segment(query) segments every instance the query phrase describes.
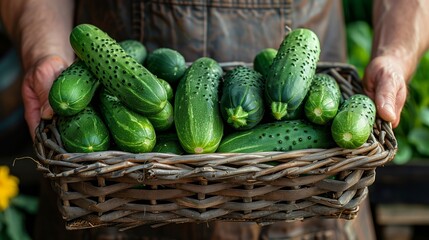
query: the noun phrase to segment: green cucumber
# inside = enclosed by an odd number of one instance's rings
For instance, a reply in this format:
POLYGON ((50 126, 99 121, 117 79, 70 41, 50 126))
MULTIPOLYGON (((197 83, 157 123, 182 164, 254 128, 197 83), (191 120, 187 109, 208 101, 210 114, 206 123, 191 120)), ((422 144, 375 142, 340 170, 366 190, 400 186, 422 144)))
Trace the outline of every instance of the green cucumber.
POLYGON ((261 74, 250 68, 243 66, 238 66, 227 72, 224 79, 220 104, 220 108, 222 116, 226 123, 235 129, 240 130, 249 129, 257 125, 262 119, 264 115, 264 106, 263 93, 264 82, 261 74))
POLYGON ((143 64, 147 56, 147 52, 146 48, 140 41, 132 39, 127 39, 129 40, 126 40, 119 42, 119 44, 124 50, 127 53, 137 61, 138 63, 143 64))
POLYGON ((168 101, 167 103, 162 111, 158 113, 152 115, 148 115, 147 117, 152 124, 155 130, 158 131, 164 131, 169 129, 173 126, 174 122, 174 113, 172 104, 168 101))
POLYGON ((64 116, 71 116, 83 110, 90 103, 99 84, 98 80, 87 67, 83 61, 77 60, 62 72, 54 81, 49 92, 48 100, 54 112, 59 115, 64 116))
POLYGON ((110 142, 110 138, 108 129, 97 112, 91 106, 87 106, 81 111, 71 116, 58 116, 58 128, 64 148, 69 152, 80 152, 84 153, 109 150, 110 142))
POLYGON ((343 148, 352 149, 362 146, 368 139, 372 131, 375 122, 376 112, 375 104, 368 96, 361 94, 356 94, 345 100, 343 104, 341 105, 337 114, 332 121, 331 132, 333 138, 337 145, 343 148))
POLYGON ((156 142, 156 137, 155 130, 148 118, 138 113, 131 110, 122 104, 118 98, 110 94, 104 87, 99 94, 100 105, 101 113, 111 134, 114 141, 119 149, 127 152, 138 153, 151 152, 156 142))
POLYGON ((223 71, 219 64, 213 59, 206 57, 202 57, 192 63, 179 83, 175 95, 174 112, 175 126, 179 140, 182 146, 187 153, 208 153, 215 152, 219 144, 223 134, 223 122, 219 108, 218 98, 218 89, 223 71))
POLYGON ((80 24, 73 29, 70 35, 70 42, 77 56, 84 61, 89 68, 102 84, 110 93, 119 98, 122 103, 134 111, 144 114, 152 114, 160 112, 164 107, 167 102, 167 94, 164 88, 153 74, 139 63, 132 57, 126 53, 120 45, 106 33, 95 26, 88 24, 80 24))
POLYGON ((146 60, 145 65, 149 71, 150 71, 158 77, 165 80, 172 85, 176 86, 179 80, 184 74, 187 68, 185 59, 182 54, 177 51, 173 49, 167 48, 157 48, 153 52, 149 54, 146 60))
POLYGON ((157 136, 157 140, 156 144, 153 149, 153 152, 167 153, 171 153, 179 155, 181 155, 185 154, 185 152, 180 144, 179 140, 176 133, 166 133, 162 134, 158 134, 157 136))
POLYGON ((260 124, 253 128, 245 131, 235 132, 225 136, 222 140, 216 152, 229 153, 227 152, 238 153, 267 152, 270 151, 288 151, 315 148, 329 148, 335 145, 331 137, 329 128, 325 126, 317 125, 311 123, 305 120, 300 119, 298 120, 285 120, 262 124, 260 124))
POLYGON ((334 78, 326 74, 316 74, 313 79, 312 84, 306 98, 304 106, 305 106, 305 114, 308 119, 312 122, 316 124, 326 124, 334 118, 337 113, 340 104, 341 98, 341 91, 338 84, 334 78))
POLYGON ((174 99, 174 91, 171 85, 166 81, 160 78, 158 78, 158 80, 164 88, 166 90, 167 94, 167 101, 171 103, 174 99))
POLYGON ((300 104, 297 109, 293 110, 294 111, 289 111, 283 118, 283 120, 294 120, 306 118, 305 113, 305 109, 304 104, 300 104))
POLYGON ((253 67, 255 71, 259 72, 262 76, 266 77, 268 73, 272 63, 277 53, 277 49, 271 48, 265 48, 260 51, 255 57, 253 61, 253 67))
POLYGON ((277 120, 281 120, 291 111, 293 111, 299 107, 306 96, 316 71, 316 67, 320 54, 320 44, 317 35, 309 29, 295 29, 286 36, 280 46, 267 75, 265 90, 265 94, 267 99, 267 103, 273 116, 277 120))

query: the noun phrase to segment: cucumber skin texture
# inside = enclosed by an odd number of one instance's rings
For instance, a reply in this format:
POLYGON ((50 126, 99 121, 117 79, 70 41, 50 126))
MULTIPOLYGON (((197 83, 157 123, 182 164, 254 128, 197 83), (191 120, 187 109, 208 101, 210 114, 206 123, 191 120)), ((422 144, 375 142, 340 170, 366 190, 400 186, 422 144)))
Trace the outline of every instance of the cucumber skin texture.
POLYGON ((128 39, 120 42, 119 43, 119 44, 124 50, 127 53, 137 61, 138 63, 143 64, 147 56, 147 50, 146 48, 140 41, 132 39, 128 39))
POLYGON ((264 86, 264 81, 262 75, 254 70, 243 66, 239 66, 226 73, 224 79, 220 103, 220 108, 223 119, 227 124, 235 129, 240 130, 250 129, 258 124, 262 119, 264 115, 264 94, 263 90, 264 86))
POLYGON ((177 86, 177 84, 180 79, 184 74, 187 68, 185 59, 182 54, 177 51, 173 49, 167 48, 157 48, 153 52, 149 54, 145 62, 146 68, 159 78, 163 79, 169 83, 173 86, 177 86))
POLYGON ((160 112, 164 107, 167 101, 167 94, 165 90, 154 75, 128 54, 124 50, 119 44, 106 33, 95 26, 88 24, 80 24, 73 29, 70 35, 70 42, 77 56, 84 61, 89 68, 105 88, 116 97, 125 105, 134 111, 144 114, 152 114, 160 112))
POLYGON ((319 59, 320 51, 320 44, 317 35, 309 29, 295 29, 285 37, 280 46, 267 75, 266 81, 265 92, 267 103, 273 116, 276 120, 280 120, 290 112, 298 108, 306 96, 316 71, 317 63, 319 59))
POLYGON ((114 141, 120 150, 121 150, 133 153, 140 153, 151 152, 156 142, 156 135, 155 130, 148 118, 140 114, 129 109, 122 104, 117 97, 110 95, 104 88, 99 94, 99 103, 102 115, 111 134, 114 141))
POLYGON ((329 148, 336 145, 335 144, 330 135, 330 128, 324 126, 316 125, 302 119, 296 120, 286 120, 260 124, 253 128, 248 130, 232 133, 224 137, 219 146, 217 152, 228 153, 247 153, 258 152, 281 151, 288 151, 313 148, 329 148))
POLYGON ((271 48, 265 48, 260 51, 255 57, 253 61, 253 67, 255 71, 259 72, 262 76, 266 77, 268 73, 272 63, 277 53, 277 49, 271 48))
POLYGON ((85 153, 108 150, 110 145, 110 137, 108 129, 97 112, 90 106, 86 106, 83 110, 76 114, 71 116, 58 116, 58 129, 65 149, 69 152, 80 152, 85 153))
POLYGON ((215 152, 223 135, 223 122, 219 108, 219 102, 218 89, 223 71, 219 64, 213 59, 206 57, 202 57, 192 63, 179 83, 175 94, 174 113, 174 119, 177 135, 182 146, 187 153, 210 153, 215 152))
POLYGON ((375 104, 368 96, 361 94, 356 94, 347 99, 341 105, 337 114, 333 120, 331 127, 331 133, 333 138, 337 145, 343 148, 352 149, 362 146, 368 139, 375 123, 376 111, 375 104), (345 141, 344 136, 348 137, 345 141))
POLYGON ((330 76, 326 74, 316 74, 313 79, 312 84, 305 100, 304 104, 306 117, 313 123, 322 125, 326 124, 332 120, 335 116, 337 114, 341 99, 341 91, 338 84, 335 79, 330 76), (319 109, 320 114, 314 113, 319 109))
POLYGON ((181 155, 185 154, 185 152, 180 144, 177 134, 172 132, 165 132, 167 133, 162 133, 157 135, 157 140, 156 144, 153 149, 153 152, 167 153, 171 153, 179 155, 181 155))
POLYGON ((172 104, 168 101, 167 103, 163 110, 157 114, 149 115, 147 117, 152 124, 156 132, 157 131, 164 131, 170 129, 174 124, 174 112, 172 104))
POLYGON ((77 60, 62 72, 54 81, 49 92, 48 100, 54 112, 61 116, 70 116, 76 114, 89 105, 97 89, 100 84, 98 80, 87 67, 83 61, 77 60))
POLYGON ((160 78, 158 78, 158 80, 164 88, 166 90, 167 96, 167 101, 171 103, 172 102, 174 101, 174 90, 171 85, 172 84, 170 84, 166 81, 160 78))

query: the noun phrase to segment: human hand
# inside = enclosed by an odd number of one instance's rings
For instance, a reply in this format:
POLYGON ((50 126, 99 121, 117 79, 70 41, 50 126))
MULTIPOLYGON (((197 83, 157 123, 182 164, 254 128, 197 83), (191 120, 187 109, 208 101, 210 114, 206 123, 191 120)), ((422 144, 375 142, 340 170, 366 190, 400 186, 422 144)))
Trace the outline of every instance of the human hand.
POLYGON ((375 101, 378 116, 384 120, 392 123, 392 127, 396 128, 400 121, 400 115, 406 100, 407 94, 407 84, 409 76, 406 75, 410 72, 402 61, 403 60, 393 56, 379 56, 372 59, 365 70, 363 81, 364 90, 367 95, 375 101))
POLYGON ((50 119, 53 115, 53 111, 48 101, 49 92, 53 82, 62 71, 69 66, 69 63, 59 56, 49 55, 40 59, 25 73, 22 88, 22 95, 25 112, 24 116, 29 128, 32 139, 34 140, 35 136, 35 130, 41 119, 50 119))

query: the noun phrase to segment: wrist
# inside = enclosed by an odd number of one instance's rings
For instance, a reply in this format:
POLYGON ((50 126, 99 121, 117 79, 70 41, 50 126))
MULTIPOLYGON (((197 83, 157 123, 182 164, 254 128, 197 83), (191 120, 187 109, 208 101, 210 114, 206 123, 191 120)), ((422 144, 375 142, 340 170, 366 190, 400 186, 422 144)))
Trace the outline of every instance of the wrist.
POLYGON ((21 50, 20 48, 23 69, 26 71, 31 68, 37 63, 43 59, 51 57, 56 57, 54 58, 60 59, 69 65, 73 62, 74 58, 74 53, 70 45, 65 44, 61 43, 56 43, 48 40, 40 44, 29 39, 28 41, 23 41, 21 45, 21 50))
POLYGON ((382 59, 393 67, 395 68, 396 72, 400 73, 406 82, 409 82, 416 68, 419 59, 418 54, 411 50, 403 47, 379 47, 373 52, 372 59, 382 59))
POLYGON ((40 1, 28 1, 22 8, 23 13, 18 19, 16 24, 17 30, 15 34, 15 41, 19 49, 22 61, 24 71, 26 71, 41 59, 50 56, 57 56, 61 58, 65 61, 71 63, 74 58, 74 53, 69 42, 69 36, 72 29, 72 11, 68 8, 67 2, 60 3, 56 1, 46 0, 40 1))

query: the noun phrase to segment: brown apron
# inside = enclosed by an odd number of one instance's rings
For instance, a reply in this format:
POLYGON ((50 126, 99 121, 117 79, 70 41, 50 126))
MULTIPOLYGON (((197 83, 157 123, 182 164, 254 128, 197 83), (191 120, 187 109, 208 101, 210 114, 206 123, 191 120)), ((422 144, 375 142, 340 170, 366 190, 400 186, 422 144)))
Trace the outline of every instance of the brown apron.
MULTIPOLYGON (((189 62, 203 56, 211 57, 220 62, 233 61, 251 62, 258 51, 267 47, 278 48, 286 32, 285 25, 292 28, 303 27, 314 29, 321 42, 321 60, 326 61, 344 62, 346 58, 345 51, 345 42, 341 0, 286 0, 282 1, 268 0, 213 0, 209 1, 197 0, 160 0, 154 1, 132 0, 94 0, 90 1, 80 0, 76 6, 76 23, 91 23, 97 25, 118 41, 131 38, 141 40, 150 51, 160 47, 167 47, 175 49, 182 53, 189 62)), ((151 239, 223 239, 227 240, 238 239, 248 240, 261 239, 374 239, 371 215, 368 207, 362 207, 355 221, 310 219, 302 222, 280 223, 261 227, 254 223, 241 223, 213 222, 202 224, 191 224, 169 225, 157 228, 141 227, 123 232, 118 232, 113 228, 103 228, 80 231, 69 231, 60 237, 48 233, 39 239, 151 239)), ((50 222, 60 223, 59 228, 64 227, 58 215, 50 222)), ((54 208, 55 202, 47 208, 54 208)), ((41 224, 41 228, 51 228, 41 224)), ((39 233, 45 232, 39 228, 39 233)), ((42 200, 41 204, 48 204, 42 200)))
POLYGON ((94 0, 88 1, 82 0, 77 3, 76 19, 77 23, 92 23, 98 26, 119 41, 131 38, 141 40, 150 51, 160 47, 167 47, 175 49, 182 53, 189 62, 203 56, 211 57, 220 62, 229 61, 252 61, 257 52, 266 47, 278 48, 286 32, 285 26, 292 28, 305 27, 314 30, 319 37, 322 49, 321 60, 328 61, 344 62, 346 60, 344 28, 341 0, 282 0, 214 0, 210 1, 198 0, 156 0, 152 1, 136 0, 94 0))

